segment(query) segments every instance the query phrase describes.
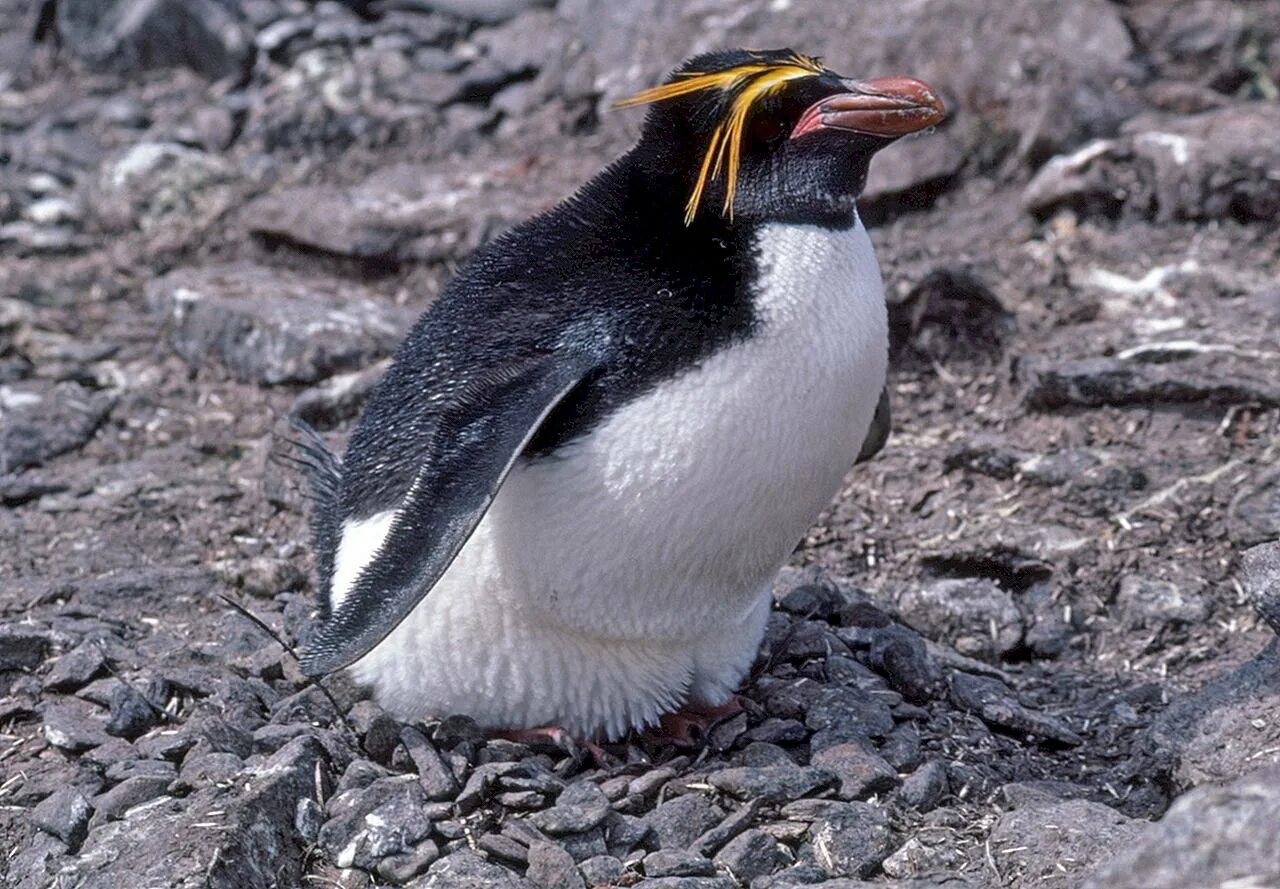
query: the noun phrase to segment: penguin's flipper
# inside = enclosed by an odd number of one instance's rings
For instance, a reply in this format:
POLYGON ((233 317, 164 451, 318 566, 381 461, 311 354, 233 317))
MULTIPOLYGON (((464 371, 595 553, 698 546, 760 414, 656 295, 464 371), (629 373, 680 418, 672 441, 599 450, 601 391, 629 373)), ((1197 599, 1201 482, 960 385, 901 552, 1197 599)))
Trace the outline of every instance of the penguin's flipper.
POLYGON ((320 628, 302 656, 302 670, 308 675, 320 675, 342 668, 364 656, 393 631, 440 579, 482 519, 513 465, 550 412, 596 367, 596 359, 586 355, 547 354, 490 371, 463 388, 438 415, 422 468, 400 504, 375 560, 366 566, 339 607, 320 628))
POLYGON ((890 433, 891 425, 891 412, 887 384, 882 392, 865 439, 855 463, 860 463, 870 459, 878 453, 886 443, 890 433))

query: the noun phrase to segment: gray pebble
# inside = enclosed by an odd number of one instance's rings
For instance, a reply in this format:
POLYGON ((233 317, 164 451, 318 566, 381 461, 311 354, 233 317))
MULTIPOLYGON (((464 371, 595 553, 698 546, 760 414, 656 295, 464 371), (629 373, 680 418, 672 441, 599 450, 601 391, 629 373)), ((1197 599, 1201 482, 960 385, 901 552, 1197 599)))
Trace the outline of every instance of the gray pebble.
POLYGON ((403 884, 424 872, 439 856, 439 849, 432 840, 424 840, 406 852, 388 856, 379 861, 376 870, 378 876, 392 884, 403 884))
POLYGON ((105 659, 98 645, 91 643, 84 643, 57 658, 43 683, 45 690, 68 691, 80 688, 92 679, 105 666, 105 659))
POLYGON ((231 753, 217 752, 194 756, 189 756, 183 763, 175 790, 188 790, 210 785, 228 784, 239 776, 244 766, 243 760, 231 753))
POLYGON ((658 848, 687 848, 701 835, 718 824, 723 818, 723 813, 705 797, 696 793, 690 793, 667 801, 657 806, 641 820, 652 831, 658 848))
POLYGON ((840 781, 835 795, 844 800, 856 800, 894 789, 901 783, 896 771, 866 743, 851 742, 830 747, 815 754, 811 760, 812 765, 832 772, 840 781))
POLYGON ((926 763, 906 778, 897 794, 897 799, 909 807, 921 812, 927 812, 935 808, 948 788, 948 780, 946 768, 941 762, 934 760, 926 763))
POLYGON ((94 798, 93 805, 96 812, 95 820, 108 821, 123 817, 128 810, 160 796, 164 795, 172 779, 172 777, 139 775, 127 779, 108 791, 94 798))
POLYGON ((715 857, 715 863, 729 872, 733 878, 744 884, 748 884, 755 878, 769 874, 790 863, 792 855, 773 837, 758 828, 740 834, 725 846, 715 857))
POLYGON ((523 845, 510 837, 499 834, 489 833, 480 837, 477 844, 480 850, 484 852, 491 858, 521 866, 528 864, 528 849, 523 845))
POLYGON ((644 873, 650 877, 685 876, 710 876, 715 874, 715 865, 711 860, 690 851, 681 849, 661 849, 647 855, 643 862, 644 873))
MULTIPOLYGON (((525 876, 540 889, 584 889, 583 877, 579 872, 572 856, 556 844, 545 842, 539 842, 530 845, 528 852, 528 869, 525 876)), ((596 861, 599 856, 587 860, 596 861)), ((621 868, 619 861, 619 873, 621 868)))
POLYGON ((94 809, 77 788, 63 787, 39 803, 32 812, 32 823, 41 830, 57 838, 67 846, 70 853, 74 854, 87 835, 89 821, 94 809))
POLYGON ((867 803, 848 802, 839 804, 843 807, 812 826, 810 835, 816 861, 831 877, 870 877, 893 850, 893 835, 885 815, 877 808, 867 803))
POLYGON ((745 767, 725 769, 713 772, 706 778, 709 784, 737 799, 758 799, 770 802, 788 802, 836 784, 836 777, 829 771, 819 768, 787 765, 785 766, 745 767))
POLYGON ((88 705, 78 704, 54 704, 44 708, 42 732, 45 739, 52 746, 71 751, 82 751, 107 742, 110 738, 106 733, 101 722, 89 713, 88 705))
POLYGON ((531 816, 530 821, 540 829, 553 836, 581 833, 599 826, 611 812, 610 802, 597 785, 587 780, 581 780, 563 790, 555 806, 531 816))
MULTIPOLYGON (((609 885, 619 882, 624 872, 624 865, 620 859, 611 855, 602 855, 590 858, 582 862, 578 867, 580 872, 588 887, 595 887, 601 885, 609 885)), ((531 881, 535 879, 532 871, 529 875, 531 881)), ((531 868, 533 858, 531 849, 531 868)), ((553 884, 545 887, 551 889, 553 884)))

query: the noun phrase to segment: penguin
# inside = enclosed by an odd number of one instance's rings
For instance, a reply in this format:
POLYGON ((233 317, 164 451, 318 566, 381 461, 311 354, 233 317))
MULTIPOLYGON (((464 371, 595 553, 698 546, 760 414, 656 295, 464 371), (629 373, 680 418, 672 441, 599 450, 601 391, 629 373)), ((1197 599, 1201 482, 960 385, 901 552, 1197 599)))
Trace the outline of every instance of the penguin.
POLYGON ((940 123, 945 111, 935 90, 905 76, 856 82, 832 72, 819 59, 783 50, 711 52, 686 61, 662 83, 618 104, 649 107, 637 144, 556 207, 512 228, 478 251, 413 327, 371 395, 340 459, 312 437, 313 536, 320 594, 319 623, 303 648, 302 670, 315 677, 345 668, 390 714, 407 721, 464 713, 491 732, 556 730, 582 740, 613 741, 679 712, 708 713, 730 705, 761 644, 776 576, 853 464, 878 452, 888 435, 886 306, 877 261, 856 207, 873 155, 896 139, 940 123))

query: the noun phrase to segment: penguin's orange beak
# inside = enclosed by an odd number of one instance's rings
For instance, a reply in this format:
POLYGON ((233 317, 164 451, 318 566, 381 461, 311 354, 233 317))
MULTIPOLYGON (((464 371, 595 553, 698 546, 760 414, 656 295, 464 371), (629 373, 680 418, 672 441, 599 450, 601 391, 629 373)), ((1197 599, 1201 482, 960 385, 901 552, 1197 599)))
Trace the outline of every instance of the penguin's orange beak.
POLYGON ((899 76, 879 78, 861 82, 848 82, 851 91, 827 97, 815 103, 806 110, 791 133, 792 140, 821 129, 834 129, 888 138, 896 138, 936 125, 944 119, 946 111, 936 91, 926 84, 913 78, 899 76))

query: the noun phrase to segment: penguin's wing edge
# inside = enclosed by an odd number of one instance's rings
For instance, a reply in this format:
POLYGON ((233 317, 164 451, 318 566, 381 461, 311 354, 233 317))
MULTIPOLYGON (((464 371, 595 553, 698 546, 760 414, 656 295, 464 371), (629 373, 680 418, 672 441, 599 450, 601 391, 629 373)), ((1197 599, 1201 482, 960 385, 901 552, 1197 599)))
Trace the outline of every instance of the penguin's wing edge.
POLYGON ((854 464, 865 462, 875 456, 885 446, 891 430, 891 412, 887 383, 882 392, 871 423, 859 453, 854 464))
POLYGON ((376 558, 363 570, 345 600, 321 626, 302 655, 302 671, 313 677, 338 670, 361 658, 391 633, 429 592, 451 564, 488 509, 512 467, 549 413, 597 366, 597 360, 588 354, 564 355, 550 354, 491 370, 467 386, 441 411, 423 466, 400 505, 376 558))

